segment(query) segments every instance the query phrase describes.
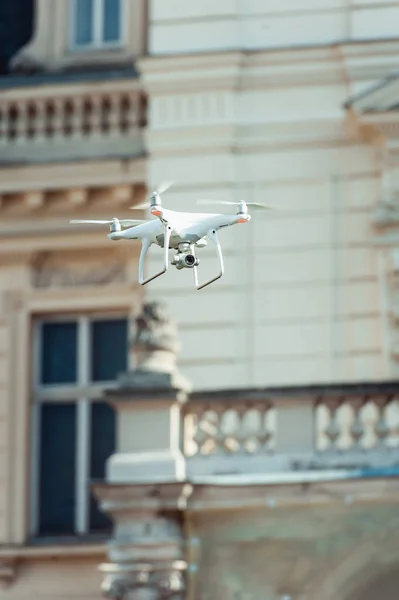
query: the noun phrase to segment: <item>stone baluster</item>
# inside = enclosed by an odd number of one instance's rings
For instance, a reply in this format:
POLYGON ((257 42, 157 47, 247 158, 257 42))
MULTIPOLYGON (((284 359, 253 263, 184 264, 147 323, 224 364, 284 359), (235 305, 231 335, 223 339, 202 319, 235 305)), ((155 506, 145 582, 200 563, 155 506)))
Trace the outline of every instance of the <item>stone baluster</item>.
POLYGON ((215 444, 215 453, 223 453, 227 451, 226 442, 226 434, 224 430, 224 423, 226 407, 222 405, 217 405, 213 407, 213 411, 215 415, 215 432, 213 436, 213 440, 215 444))
POLYGON ((36 100, 35 101, 35 115, 34 120, 32 123, 32 137, 35 142, 36 143, 40 144, 44 142, 47 136, 47 124, 46 105, 46 101, 41 98, 36 100))
POLYGON ((98 134, 99 131, 101 131, 101 102, 102 100, 100 94, 94 94, 91 99, 91 109, 89 117, 89 124, 91 136, 98 134))
POLYGON ((28 128, 29 126, 28 121, 28 117, 27 104, 25 100, 18 100, 15 104, 15 142, 20 145, 25 144, 27 140, 28 128))
POLYGON ((329 411, 329 422, 327 427, 324 432, 329 442, 329 450, 334 451, 338 450, 337 444, 339 439, 341 435, 341 429, 338 422, 338 417, 337 412, 342 403, 342 398, 329 398, 325 400, 325 404, 329 411))
POLYGON ((362 449, 362 440, 365 433, 364 424, 362 418, 362 410, 364 406, 365 402, 365 398, 360 396, 358 397, 350 398, 350 403, 353 409, 354 413, 354 417, 353 422, 351 426, 350 431, 352 437, 353 443, 352 449, 359 451, 362 449))
POLYGON ((209 433, 204 430, 203 425, 205 418, 207 408, 198 408, 198 409, 194 416, 194 428, 193 439, 197 447, 196 454, 202 454, 206 443, 209 439, 209 433))
POLYGON ((375 425, 374 430, 377 441, 377 447, 381 450, 386 450, 387 448, 386 441, 390 433, 390 429, 386 420, 386 408, 392 400, 392 397, 388 396, 380 396, 373 399, 378 411, 378 419, 375 425))
POLYGON ((234 439, 236 443, 236 451, 244 454, 248 451, 247 447, 248 435, 245 419, 249 405, 245 404, 240 404, 235 410, 237 417, 237 421, 238 421, 236 430, 233 434, 234 439))
POLYGON ((72 130, 71 135, 72 139, 79 139, 82 137, 84 126, 84 98, 81 96, 76 96, 71 98, 71 102, 72 112, 70 120, 72 130))
POLYGON ((0 145, 6 145, 8 142, 8 137, 7 133, 8 129, 8 108, 7 103, 3 102, 0 105, 0 145))
POLYGON ((51 112, 50 109, 47 113, 48 125, 51 130, 51 136, 54 142, 61 141, 65 138, 65 124, 70 125, 68 121, 66 121, 69 117, 66 112, 67 99, 62 97, 57 97, 51 104, 51 112))
POLYGON ((271 440, 273 436, 269 428, 269 415, 272 408, 272 404, 266 401, 257 404, 257 408, 259 412, 259 429, 257 435, 257 439, 259 446, 259 451, 264 452, 269 450, 269 445, 271 440))
POLYGON ((128 95, 127 100, 128 104, 127 109, 126 119, 127 129, 127 133, 130 133, 136 130, 140 120, 140 96, 138 92, 135 92, 128 95))
POLYGON ((121 122, 120 124, 121 116, 121 99, 120 95, 116 94, 109 94, 109 100, 110 104, 108 117, 109 135, 112 136, 119 136, 121 131, 121 122))

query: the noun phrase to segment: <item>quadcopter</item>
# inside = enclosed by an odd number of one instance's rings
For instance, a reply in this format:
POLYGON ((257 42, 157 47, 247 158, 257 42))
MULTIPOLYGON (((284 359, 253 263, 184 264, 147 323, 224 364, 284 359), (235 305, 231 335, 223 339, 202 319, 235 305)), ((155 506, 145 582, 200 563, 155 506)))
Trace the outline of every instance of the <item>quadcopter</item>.
MULTIPOLYGON (((169 249, 177 251, 170 264, 175 266, 179 270, 186 268, 193 270, 195 286, 199 291, 221 278, 224 273, 224 266, 222 250, 218 235, 220 229, 233 225, 246 223, 251 220, 251 216, 248 212, 248 206, 253 206, 257 208, 273 208, 267 205, 245 201, 234 202, 218 200, 198 200, 197 204, 224 204, 237 206, 237 214, 196 213, 179 212, 167 209, 162 206, 161 195, 171 186, 171 182, 163 185, 151 194, 149 202, 150 213, 155 219, 146 220, 124 219, 113 218, 109 220, 70 220, 72 224, 86 224, 109 225, 111 230, 107 237, 112 241, 127 240, 141 240, 142 246, 139 261, 139 284, 145 285, 165 273, 169 265, 169 249), (199 260, 194 249, 206 247, 208 238, 215 245, 219 264, 218 274, 200 285, 198 271, 199 260), (163 249, 163 268, 157 274, 144 278, 144 265, 147 252, 153 243, 163 249)), ((130 207, 134 210, 143 210, 149 204, 130 207)))

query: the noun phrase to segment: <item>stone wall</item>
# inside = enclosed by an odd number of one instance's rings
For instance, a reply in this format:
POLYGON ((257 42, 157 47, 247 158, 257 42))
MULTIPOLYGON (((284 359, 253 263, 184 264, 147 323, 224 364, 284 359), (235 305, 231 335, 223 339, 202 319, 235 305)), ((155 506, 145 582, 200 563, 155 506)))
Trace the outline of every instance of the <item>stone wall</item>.
MULTIPOLYGON (((198 600, 217 598, 225 600, 232 598, 243 600, 279 600, 285 597, 294 600, 332 600, 337 598, 348 600, 380 575, 399 567, 399 541, 397 535, 399 520, 396 506, 384 504, 357 505, 338 503, 321 506, 312 505, 308 506, 272 509, 268 508, 230 513, 215 512, 191 517, 191 530, 199 538, 201 549, 196 596, 198 600)), ((378 594, 381 600, 391 600, 391 596, 378 594)))

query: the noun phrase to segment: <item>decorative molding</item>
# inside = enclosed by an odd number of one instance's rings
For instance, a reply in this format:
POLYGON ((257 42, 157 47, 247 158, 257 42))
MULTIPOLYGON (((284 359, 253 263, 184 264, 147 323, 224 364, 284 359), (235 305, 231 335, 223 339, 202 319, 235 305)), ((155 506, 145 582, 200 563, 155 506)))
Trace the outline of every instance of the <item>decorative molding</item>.
MULTIPOLYGON (((163 126, 158 128, 159 121, 152 124, 154 128, 147 132, 147 143, 149 148, 159 156, 182 155, 188 148, 191 153, 211 153, 222 152, 231 153, 231 147, 244 151, 274 151, 278 148, 294 148, 298 147, 302 150, 311 147, 334 147, 338 144, 345 144, 353 137, 345 124, 338 125, 335 120, 322 120, 309 122, 275 123, 255 125, 241 124, 226 123, 223 117, 218 124, 212 123, 211 117, 209 121, 197 119, 197 123, 181 127, 181 123, 171 123, 169 130, 163 126)), ((181 101, 184 107, 186 102, 190 102, 187 97, 182 96, 181 101)))
POLYGON ((342 44, 320 48, 319 46, 290 49, 284 48, 275 48, 266 50, 221 52, 217 51, 207 53, 149 56, 139 59, 138 65, 146 90, 151 94, 158 94, 212 90, 243 89, 312 84, 343 83, 374 80, 379 81, 384 77, 397 70, 398 41, 383 41, 374 43, 342 44))
POLYGON ((183 600, 186 589, 184 574, 188 566, 185 561, 179 560, 174 562, 157 564, 144 562, 129 564, 123 563, 119 564, 109 563, 102 564, 99 568, 105 575, 101 588, 102 593, 105 598, 116 600, 129 600, 130 594, 135 593, 134 597, 147 600, 183 600))
POLYGON ((15 194, 27 191, 41 190, 54 192, 67 190, 84 185, 88 189, 109 188, 121 185, 144 185, 146 178, 146 172, 147 158, 135 158, 131 157, 123 160, 114 158, 102 160, 96 159, 88 161, 70 161, 66 162, 31 165, 26 164, 18 166, 18 170, 14 167, 3 165, 2 170, 1 190, 3 195, 15 194))
MULTIPOLYGON (((40 209, 41 215, 44 209, 49 216, 53 213, 57 215, 64 213, 70 214, 72 210, 85 208, 90 200, 91 215, 95 210, 104 211, 104 200, 107 200, 107 210, 109 210, 109 197, 118 205, 126 204, 133 201, 136 196, 141 198, 144 187, 144 180, 142 184, 133 183, 124 185, 72 187, 66 187, 61 190, 38 190, 8 193, 0 196, 0 210, 7 210, 7 217, 15 213, 17 218, 21 218, 21 211, 25 218, 27 209, 31 213, 40 209)), ((29 225, 34 228, 35 224, 30 215, 29 225)), ((13 223, 11 228, 15 228, 17 223, 13 223)))
POLYGON ((78 263, 70 263, 58 261, 50 254, 42 253, 36 259, 32 265, 31 278, 32 287, 39 289, 49 289, 71 287, 82 287, 107 286, 117 283, 125 283, 127 280, 127 268, 125 263, 122 259, 118 259, 103 261, 98 260, 94 261, 82 261, 78 263))

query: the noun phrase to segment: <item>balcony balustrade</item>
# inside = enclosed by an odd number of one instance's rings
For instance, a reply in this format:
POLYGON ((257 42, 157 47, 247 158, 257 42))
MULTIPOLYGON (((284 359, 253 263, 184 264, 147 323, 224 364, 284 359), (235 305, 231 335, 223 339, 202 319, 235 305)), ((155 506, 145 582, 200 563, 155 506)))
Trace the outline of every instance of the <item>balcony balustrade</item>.
POLYGON ((189 474, 196 475, 281 472, 317 469, 361 469, 399 466, 399 396, 390 394, 382 395, 350 395, 277 397, 238 399, 191 400, 186 407, 184 418, 184 451, 187 461, 189 474))
POLYGON ((8 88, 2 92, 0 102, 0 164, 27 163, 40 163, 56 161, 72 161, 88 158, 117 157, 132 157, 142 155, 144 150, 142 128, 145 118, 144 98, 135 79, 119 80, 75 84, 67 83, 8 88))

